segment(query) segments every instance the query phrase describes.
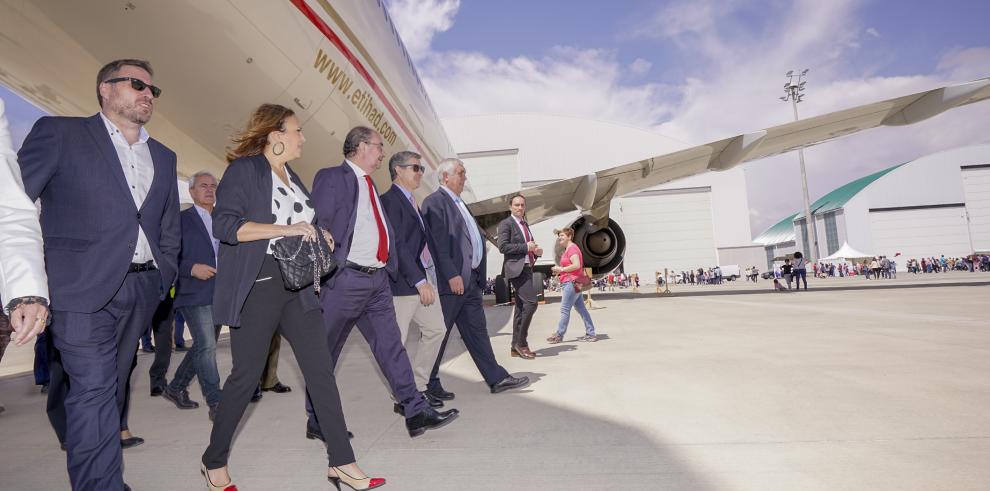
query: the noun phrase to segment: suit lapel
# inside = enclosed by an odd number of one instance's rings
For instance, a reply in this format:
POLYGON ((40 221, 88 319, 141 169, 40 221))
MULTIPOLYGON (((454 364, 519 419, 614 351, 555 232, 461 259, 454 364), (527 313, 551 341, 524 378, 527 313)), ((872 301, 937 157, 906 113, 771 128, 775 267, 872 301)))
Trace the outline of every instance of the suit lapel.
MULTIPOLYGON (((341 164, 343 170, 345 191, 344 197, 350 196, 350 213, 348 217, 347 227, 345 237, 351 237, 353 240, 353 234, 355 229, 359 192, 357 188, 357 177, 346 161, 341 164)), ((350 244, 348 244, 348 249, 350 248, 350 244)))
POLYGON ((99 113, 87 119, 86 125, 88 130, 103 158, 103 162, 109 167, 109 171, 128 197, 126 201, 136 208, 126 181, 121 164, 105 124, 99 113))
POLYGON ((213 245, 213 241, 211 233, 207 230, 205 222, 202 219, 199 212, 196 208, 195 203, 192 208, 192 214, 194 218, 199 224, 199 229, 202 233, 210 247, 212 249, 213 245))
POLYGON ((142 210, 147 203, 152 202, 152 197, 158 190, 162 181, 166 175, 170 175, 166 168, 166 158, 162 154, 160 144, 155 140, 149 138, 148 143, 149 152, 151 156, 153 165, 153 179, 151 183, 146 197, 142 205, 142 210))

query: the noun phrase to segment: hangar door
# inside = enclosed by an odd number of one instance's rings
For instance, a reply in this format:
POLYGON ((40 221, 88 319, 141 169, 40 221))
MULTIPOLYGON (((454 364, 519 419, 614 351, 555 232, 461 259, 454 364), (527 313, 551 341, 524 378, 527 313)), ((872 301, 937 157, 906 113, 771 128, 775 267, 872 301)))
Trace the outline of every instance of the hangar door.
POLYGON ((650 283, 654 272, 667 268, 677 271, 712 267, 717 263, 710 187, 667 190, 649 190, 627 197, 614 200, 611 207, 611 216, 618 222, 626 237, 627 248, 623 266, 626 273, 638 273, 650 283))
POLYGON ((957 204, 870 210, 870 218, 874 253, 893 257, 898 251, 903 255, 897 259, 898 270, 905 269, 906 258, 938 257, 943 254, 947 257, 960 257, 970 253, 969 237, 964 204, 957 204))
POLYGON ((962 166, 962 172, 964 192, 971 236, 974 249, 978 251, 990 251, 990 165, 962 166))

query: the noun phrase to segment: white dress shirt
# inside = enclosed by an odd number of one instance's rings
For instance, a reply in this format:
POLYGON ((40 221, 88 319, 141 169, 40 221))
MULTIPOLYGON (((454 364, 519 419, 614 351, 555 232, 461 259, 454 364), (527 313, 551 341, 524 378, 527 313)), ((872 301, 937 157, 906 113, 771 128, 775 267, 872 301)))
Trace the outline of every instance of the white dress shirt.
MULTIPOLYGON (((344 160, 356 174, 358 192, 355 227, 347 260, 362 266, 381 268, 386 264, 378 260, 377 255, 379 238, 377 225, 370 199, 368 186, 365 178, 367 174, 359 167, 350 161, 344 160)), ((386 218, 379 198, 376 193, 373 197, 379 210, 380 216, 384 225, 386 218)), ((390 246, 390 237, 388 237, 388 228, 386 225, 386 234, 387 246, 390 246)))
POLYGON ((471 265, 473 270, 479 266, 483 256, 483 250, 484 244, 477 223, 465 204, 462 199, 445 186, 441 185, 440 188, 445 192, 453 199, 465 222, 472 245, 472 252, 471 265))
POLYGON ((212 217, 209 211, 202 207, 196 204, 193 205, 204 224, 207 233, 211 240, 214 252, 215 258, 214 264, 218 264, 218 250, 220 241, 213 236, 212 227, 212 217))
MULTIPOLYGON (((101 112, 100 115, 109 133, 120 163, 133 200, 137 209, 141 208, 149 192, 154 176, 154 167, 148 144, 149 135, 143 127, 140 129, 138 141, 132 145, 127 141, 118 127, 101 112)), ((141 225, 139 224, 136 246, 131 263, 144 263, 154 260, 150 245, 141 225)))
POLYGON ((4 101, 0 98, 0 298, 5 305, 15 298, 30 296, 49 298, 42 244, 42 234, 39 221, 39 211, 26 194, 24 190, 19 166, 13 149, 5 113, 4 101))

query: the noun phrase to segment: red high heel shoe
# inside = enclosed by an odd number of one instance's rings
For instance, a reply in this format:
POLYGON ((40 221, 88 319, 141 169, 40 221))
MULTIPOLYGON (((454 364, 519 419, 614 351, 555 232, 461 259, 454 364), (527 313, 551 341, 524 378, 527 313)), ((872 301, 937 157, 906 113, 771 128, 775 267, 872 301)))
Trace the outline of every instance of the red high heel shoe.
POLYGON ((385 478, 370 478, 358 479, 351 476, 336 467, 330 467, 337 475, 336 477, 328 476, 328 480, 340 491, 340 483, 342 482, 355 491, 362 491, 377 488, 386 484, 385 478))

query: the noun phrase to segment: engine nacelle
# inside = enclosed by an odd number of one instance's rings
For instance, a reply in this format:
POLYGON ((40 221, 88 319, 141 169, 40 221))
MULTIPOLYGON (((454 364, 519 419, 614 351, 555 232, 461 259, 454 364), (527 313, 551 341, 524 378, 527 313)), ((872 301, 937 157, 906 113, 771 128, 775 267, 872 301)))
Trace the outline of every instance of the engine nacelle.
MULTIPOLYGON (((623 259, 626 247, 626 239, 622 230, 614 220, 608 219, 607 227, 600 227, 594 224, 594 218, 586 215, 574 221, 570 226, 575 232, 573 241, 581 250, 586 268, 592 268, 592 274, 596 277, 607 274, 619 266, 623 259)), ((558 259, 563 251, 558 251, 558 259)))

